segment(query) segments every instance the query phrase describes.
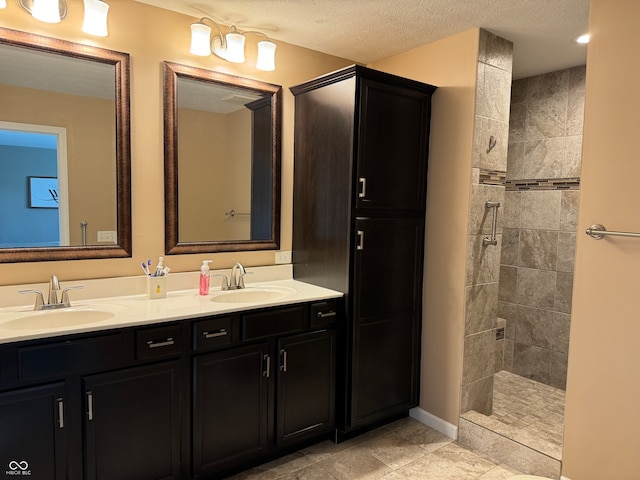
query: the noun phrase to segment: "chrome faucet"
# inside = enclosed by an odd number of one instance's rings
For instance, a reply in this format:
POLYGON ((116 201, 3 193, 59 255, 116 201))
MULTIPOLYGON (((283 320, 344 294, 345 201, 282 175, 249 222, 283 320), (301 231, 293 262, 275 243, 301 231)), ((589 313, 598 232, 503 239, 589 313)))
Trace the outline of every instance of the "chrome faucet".
POLYGON ((58 293, 61 289, 60 283, 56 275, 52 274, 49 281, 49 288, 48 301, 45 305, 42 292, 38 290, 23 290, 18 292, 22 294, 31 293, 37 294, 34 307, 34 310, 43 310, 71 307, 68 291, 70 290, 83 288, 83 286, 74 286, 63 289, 60 301, 58 299, 58 293))
POLYGON ((244 276, 248 273, 245 268, 240 262, 236 262, 233 266, 231 272, 229 284, 228 289, 232 290, 237 289, 241 289, 245 288, 244 281, 244 276))

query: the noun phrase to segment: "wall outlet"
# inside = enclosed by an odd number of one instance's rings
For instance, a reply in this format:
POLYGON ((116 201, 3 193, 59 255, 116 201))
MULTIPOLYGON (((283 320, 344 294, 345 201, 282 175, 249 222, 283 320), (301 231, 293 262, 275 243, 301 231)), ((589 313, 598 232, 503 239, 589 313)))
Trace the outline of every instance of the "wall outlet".
POLYGON ((279 251, 275 253, 275 263, 278 264, 288 264, 292 262, 292 252, 290 251, 279 251))
POLYGON ((114 245, 117 241, 117 232, 115 231, 98 231, 97 234, 97 241, 100 242, 107 242, 114 243, 114 245))

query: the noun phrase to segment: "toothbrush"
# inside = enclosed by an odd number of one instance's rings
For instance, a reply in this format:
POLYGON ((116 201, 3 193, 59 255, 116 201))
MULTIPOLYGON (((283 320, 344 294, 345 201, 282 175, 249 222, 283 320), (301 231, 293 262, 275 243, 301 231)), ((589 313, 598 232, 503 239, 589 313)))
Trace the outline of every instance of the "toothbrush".
POLYGON ((141 265, 141 266, 144 272, 147 276, 150 276, 150 273, 148 268, 144 261, 141 265))

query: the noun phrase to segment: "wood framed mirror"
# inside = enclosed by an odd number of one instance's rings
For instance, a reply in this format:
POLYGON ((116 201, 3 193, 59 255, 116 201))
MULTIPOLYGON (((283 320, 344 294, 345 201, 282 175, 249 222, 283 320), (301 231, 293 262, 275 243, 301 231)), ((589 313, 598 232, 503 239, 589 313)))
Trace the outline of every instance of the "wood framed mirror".
POLYGON ((3 171, 0 182, 0 263, 128 257, 132 254, 131 221, 130 93, 129 80, 130 61, 128 54, 9 29, 0 28, 0 54, 3 64, 0 74, 0 154, 3 171))
POLYGON ((278 249, 280 238, 280 188, 282 87, 277 85, 170 62, 163 62, 164 92, 165 164, 165 254, 179 254, 278 249))

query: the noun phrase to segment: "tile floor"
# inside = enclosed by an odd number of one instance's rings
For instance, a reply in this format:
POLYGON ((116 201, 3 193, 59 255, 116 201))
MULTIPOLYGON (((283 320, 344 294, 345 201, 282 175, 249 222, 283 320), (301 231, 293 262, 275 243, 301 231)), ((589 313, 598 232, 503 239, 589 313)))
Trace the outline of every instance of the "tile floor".
POLYGON ((494 374, 493 414, 487 417, 474 411, 463 413, 463 417, 473 422, 558 460, 562 459, 562 449, 564 417, 565 391, 504 371, 494 374))
POLYGON ((505 465, 498 464, 487 457, 473 452, 440 433, 411 418, 405 418, 339 444, 324 441, 295 453, 230 477, 234 480, 405 480, 505 480, 519 472, 505 465))

